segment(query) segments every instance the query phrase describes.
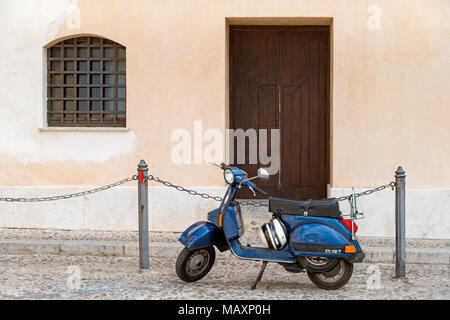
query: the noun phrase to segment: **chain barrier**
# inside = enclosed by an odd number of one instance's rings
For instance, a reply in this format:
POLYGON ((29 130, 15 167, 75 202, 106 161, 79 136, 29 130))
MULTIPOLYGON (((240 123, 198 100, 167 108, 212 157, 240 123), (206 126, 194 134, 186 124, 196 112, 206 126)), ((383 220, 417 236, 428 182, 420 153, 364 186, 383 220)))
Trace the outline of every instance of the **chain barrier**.
MULTIPOLYGON (((86 191, 62 195, 46 197, 22 198, 16 198, 8 197, 0 198, 0 201, 11 202, 34 202, 53 201, 73 198, 87 195, 107 190, 109 189, 138 179, 138 175, 132 175, 134 176, 104 186, 92 189, 86 191)), ((193 196, 199 196, 205 199, 211 199, 220 202, 224 199, 219 196, 212 196, 206 193, 198 192, 194 190, 182 187, 169 182, 152 175, 147 176, 148 181, 153 181, 175 189, 181 192, 185 192, 193 196)), ((389 187, 394 188, 396 183, 392 181, 387 184, 371 189, 366 190, 359 193, 354 194, 355 198, 368 195, 385 189, 389 187)), ((259 202, 239 201, 240 204, 245 206, 264 207, 268 207, 268 202, 259 202)), ((338 201, 350 200, 353 196, 351 193, 350 195, 338 197, 338 201)))
POLYGON ((268 207, 268 203, 267 201, 265 202, 251 202, 241 201, 243 202, 239 201, 240 205, 248 206, 261 207, 268 207))
MULTIPOLYGON (((148 180, 154 181, 162 184, 166 186, 167 187, 173 188, 177 190, 182 192, 186 192, 193 196, 199 196, 203 198, 204 199, 211 199, 220 202, 224 199, 223 198, 218 196, 212 196, 206 193, 198 192, 194 190, 185 188, 181 186, 178 186, 168 181, 166 181, 152 175, 148 175, 148 180)), ((269 206, 268 202, 252 202, 240 201, 239 203, 244 206, 265 207, 269 206)))
POLYGON ((0 201, 13 202, 36 202, 51 201, 67 199, 84 196, 109 189, 129 182, 138 179, 137 175, 133 176, 113 183, 100 187, 81 192, 74 193, 63 195, 54 196, 46 197, 22 198, 12 198, 10 197, 0 198, 0 201))
POLYGON ((356 199, 357 198, 363 196, 365 196, 371 194, 375 192, 381 191, 389 187, 391 187, 392 190, 394 190, 395 184, 396 183, 392 181, 387 184, 371 189, 366 190, 359 193, 351 194, 346 196, 342 196, 337 198, 338 201, 350 200, 354 195, 356 199))
POLYGON ((186 192, 191 195, 196 196, 200 196, 205 199, 212 199, 219 202, 223 200, 223 198, 218 196, 213 196, 209 195, 206 193, 201 193, 194 190, 185 188, 181 186, 178 186, 167 181, 161 179, 152 175, 149 175, 147 179, 164 185, 168 187, 174 188, 179 191, 184 192, 186 192))
MULTIPOLYGON (((184 192, 186 192, 191 195, 196 196, 200 196, 205 199, 212 199, 216 201, 220 202, 224 199, 223 198, 219 196, 212 196, 206 193, 201 193, 194 190, 185 188, 181 186, 176 185, 169 182, 161 179, 152 175, 148 175, 148 180, 154 181, 158 183, 162 184, 168 187, 174 188, 179 191, 184 192)), ((262 203, 254 202, 238 202, 242 205, 246 206, 263 207, 267 207, 269 203, 265 202, 260 202, 262 203)))
MULTIPOLYGON (((182 187, 161 179, 153 175, 149 175, 147 179, 153 181, 175 189, 182 192, 186 192, 191 195, 196 196, 200 196, 205 199, 212 199, 219 202, 223 200, 223 198, 218 196, 212 196, 206 193, 201 193, 194 190, 182 187)), ((354 194, 355 197, 356 198, 374 193, 375 192, 381 191, 389 187, 394 188, 396 183, 392 181, 387 184, 382 185, 373 189, 366 190, 359 193, 354 194)), ((240 204, 245 206, 264 207, 268 207, 268 202, 257 202, 239 201, 240 204)), ((340 201, 348 200, 352 198, 353 194, 350 195, 338 197, 337 200, 340 201)))
MULTIPOLYGON (((212 196, 206 193, 201 193, 194 190, 185 188, 181 186, 176 185, 167 181, 161 179, 152 175, 148 175, 148 180, 154 181, 158 183, 162 184, 168 187, 174 188, 179 191, 184 192, 186 192, 191 195, 196 196, 200 196, 205 199, 212 199, 216 201, 220 202, 224 199, 223 198, 219 196, 212 196)), ((246 205, 258 207, 268 206, 268 202, 260 202, 262 203, 254 202, 238 202, 242 205, 246 205)))

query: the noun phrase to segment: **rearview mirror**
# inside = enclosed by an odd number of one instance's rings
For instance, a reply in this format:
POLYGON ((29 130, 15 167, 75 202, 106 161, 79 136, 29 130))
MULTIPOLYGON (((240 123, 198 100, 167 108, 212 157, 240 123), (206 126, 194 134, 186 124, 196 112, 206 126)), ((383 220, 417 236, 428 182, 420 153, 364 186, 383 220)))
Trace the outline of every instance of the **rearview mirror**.
POLYGON ((270 176, 268 172, 265 168, 259 168, 257 172, 257 178, 263 181, 268 181, 270 176))

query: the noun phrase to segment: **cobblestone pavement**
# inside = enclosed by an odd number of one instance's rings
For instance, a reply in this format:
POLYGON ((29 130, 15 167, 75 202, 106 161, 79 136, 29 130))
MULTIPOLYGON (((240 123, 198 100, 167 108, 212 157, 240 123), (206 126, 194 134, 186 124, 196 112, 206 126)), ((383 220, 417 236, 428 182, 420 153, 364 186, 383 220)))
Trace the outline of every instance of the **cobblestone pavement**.
MULTIPOLYGON (((26 229, 0 228, 0 239, 28 240, 86 240, 109 241, 138 241, 139 236, 137 231, 100 231, 78 230, 63 230, 41 229, 26 229)), ((406 239, 406 246, 412 248, 450 248, 450 240, 446 239, 439 240, 437 239, 406 239)), ((358 237, 362 246, 375 247, 395 247, 395 238, 370 237, 358 237)), ((176 242, 181 233, 173 232, 150 232, 149 236, 150 242, 176 242)), ((260 243, 258 235, 252 228, 248 227, 242 240, 251 243, 260 243)))
POLYGON ((203 279, 195 283, 185 283, 178 279, 174 270, 175 258, 151 259, 151 272, 138 273, 138 258, 125 257, 62 256, 40 255, 0 255, 0 299, 201 299, 364 299, 450 299, 450 281, 448 265, 407 265, 408 283, 391 281, 395 266, 387 264, 379 264, 371 267, 367 264, 355 264, 353 276, 349 283, 339 290, 329 291, 319 289, 312 284, 305 273, 297 274, 287 272, 278 264, 269 264, 261 282, 255 292, 249 289, 259 270, 260 264, 256 262, 239 260, 217 260, 211 272, 203 279), (367 284, 368 279, 376 279, 378 269, 381 289, 368 289, 367 284), (79 267, 81 279, 77 290, 76 272, 79 267))

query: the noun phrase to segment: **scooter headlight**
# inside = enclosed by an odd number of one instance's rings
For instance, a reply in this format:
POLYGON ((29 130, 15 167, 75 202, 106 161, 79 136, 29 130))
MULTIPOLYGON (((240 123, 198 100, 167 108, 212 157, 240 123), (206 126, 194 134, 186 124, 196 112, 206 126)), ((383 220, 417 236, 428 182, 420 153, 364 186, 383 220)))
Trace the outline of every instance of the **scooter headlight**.
POLYGON ((233 172, 229 169, 225 169, 227 170, 224 170, 224 178, 227 183, 231 185, 234 181, 234 176, 233 172))

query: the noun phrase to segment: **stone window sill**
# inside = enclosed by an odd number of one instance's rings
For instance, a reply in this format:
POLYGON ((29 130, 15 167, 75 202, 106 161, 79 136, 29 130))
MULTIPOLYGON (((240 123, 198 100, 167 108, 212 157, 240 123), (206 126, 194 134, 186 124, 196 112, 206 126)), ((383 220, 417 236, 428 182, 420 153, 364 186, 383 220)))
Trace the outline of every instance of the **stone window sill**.
POLYGON ((127 132, 131 129, 128 128, 120 127, 43 127, 39 128, 40 133, 41 132, 127 132))

